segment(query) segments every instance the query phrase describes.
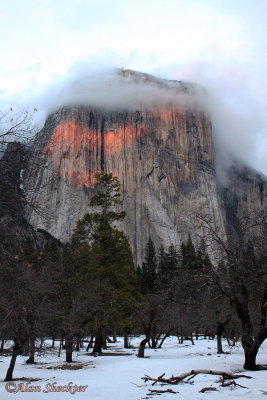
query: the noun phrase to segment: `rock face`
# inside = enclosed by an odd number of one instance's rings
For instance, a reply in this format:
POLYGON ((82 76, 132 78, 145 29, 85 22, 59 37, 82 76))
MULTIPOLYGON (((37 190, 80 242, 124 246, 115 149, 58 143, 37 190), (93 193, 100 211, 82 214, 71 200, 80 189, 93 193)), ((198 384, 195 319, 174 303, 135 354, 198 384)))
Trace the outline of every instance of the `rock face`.
POLYGON ((267 213, 267 181, 266 177, 249 167, 236 162, 228 173, 228 182, 224 186, 218 185, 219 193, 222 200, 222 204, 225 211, 226 219, 226 230, 228 234, 232 232, 233 226, 237 226, 239 220, 247 216, 259 215, 264 212, 267 213))
POLYGON ((15 230, 15 226, 20 233, 20 228, 27 225, 23 215, 24 204, 21 199, 22 197, 20 186, 20 171, 21 171, 25 154, 25 150, 22 144, 18 143, 12 143, 8 145, 4 155, 0 161, 0 225, 5 232, 8 228, 15 230))
MULTIPOLYGON (((228 226, 231 222, 222 206, 222 200, 229 207, 234 204, 238 208, 254 207, 260 210, 266 203, 266 180, 260 182, 247 175, 236 192, 232 187, 227 194, 224 189, 219 187, 215 175, 211 125, 209 116, 197 106, 181 104, 166 104, 153 108, 144 106, 127 109, 113 107, 79 106, 64 107, 49 116, 43 129, 37 136, 24 175, 24 184, 26 188, 27 202, 33 206, 27 206, 27 217, 32 226, 46 230, 61 241, 68 241, 76 224, 77 220, 90 210, 88 205, 90 198, 95 191, 94 173, 100 170, 111 172, 118 177, 121 183, 121 190, 126 217, 122 227, 129 237, 136 265, 142 262, 145 246, 150 234, 157 247, 161 244, 168 246, 172 243, 178 247, 191 234, 193 241, 198 244, 198 236, 201 232, 196 219, 197 214, 203 214, 213 219, 215 227, 225 233, 228 226)), ((193 88, 177 82, 172 84, 176 86, 177 94, 184 94, 193 88)), ((135 74, 135 79, 148 80, 147 75, 140 74, 140 78, 135 74)), ((166 81, 157 80, 156 85, 166 87, 166 81)))
POLYGON ((0 228, 1 236, 0 241, 8 238, 19 245, 27 238, 31 239, 35 246, 43 246, 54 239, 49 234, 49 233, 34 229, 25 218, 24 212, 25 208, 25 202, 21 180, 26 152, 24 146, 20 143, 9 143, 0 163, 0 228))

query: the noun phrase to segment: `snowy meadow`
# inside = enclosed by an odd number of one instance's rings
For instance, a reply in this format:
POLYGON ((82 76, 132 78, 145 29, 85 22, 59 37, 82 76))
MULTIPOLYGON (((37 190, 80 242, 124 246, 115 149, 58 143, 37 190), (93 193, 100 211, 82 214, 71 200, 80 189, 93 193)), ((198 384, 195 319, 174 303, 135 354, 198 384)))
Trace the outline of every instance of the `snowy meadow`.
MULTIPOLYGON (((15 393, 15 399, 66 399, 73 396, 84 399, 99 400, 122 400, 161 399, 202 400, 206 398, 211 399, 225 400, 242 398, 246 400, 259 399, 265 399, 267 394, 267 371, 244 371, 243 366, 244 357, 242 348, 239 342, 232 348, 223 340, 224 354, 217 354, 216 339, 212 340, 201 338, 195 341, 193 346, 189 340, 179 345, 176 337, 167 338, 161 349, 146 348, 145 353, 145 358, 136 358, 141 337, 131 337, 130 342, 131 348, 123 349, 123 338, 119 337, 116 343, 110 343, 101 356, 92 357, 91 350, 86 353, 86 346, 81 348, 79 352, 74 352, 73 363, 69 364, 65 362, 65 351, 61 352, 60 357, 58 348, 60 342, 56 342, 55 348, 51 350, 51 343, 48 339, 44 345, 44 350, 39 352, 33 365, 26 364, 27 357, 19 356, 16 363, 13 382, 4 382, 5 375, 10 361, 10 356, 7 351, 3 352, 0 358, 0 372, 1 376, 0 391, 0 400, 12 399, 15 393), (232 385, 221 387, 220 376, 205 374, 199 374, 176 385, 157 383, 153 385, 153 381, 146 381, 141 378, 146 375, 152 378, 157 378, 165 373, 164 377, 178 376, 192 370, 203 369, 238 374, 243 374, 252 378, 239 378, 235 380, 237 386, 232 385), (202 393, 199 391, 204 388, 213 388, 202 393), (35 391, 31 392, 33 386, 35 391)), ((258 353, 257 363, 266 364, 267 346, 265 342, 258 353)))

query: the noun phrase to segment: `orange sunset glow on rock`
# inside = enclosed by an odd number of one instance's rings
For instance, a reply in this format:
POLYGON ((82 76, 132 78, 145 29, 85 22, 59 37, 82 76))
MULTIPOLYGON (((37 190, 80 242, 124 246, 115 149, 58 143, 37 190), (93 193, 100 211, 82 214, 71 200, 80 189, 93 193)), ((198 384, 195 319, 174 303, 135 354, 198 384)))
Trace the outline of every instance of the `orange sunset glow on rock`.
MULTIPOLYGON (((183 154, 185 148, 189 148, 192 138, 191 134, 183 134, 188 131, 186 115, 179 106, 175 109, 164 107, 153 112, 147 111, 132 113, 105 115, 95 111, 84 114, 74 115, 68 120, 60 123, 53 131, 50 139, 43 149, 43 153, 47 155, 54 169, 58 171, 60 177, 77 186, 92 187, 95 182, 94 175, 97 170, 108 170, 121 178, 123 173, 122 163, 117 161, 127 158, 127 153, 140 151, 140 147, 138 143, 142 140, 143 152, 145 145, 150 146, 153 140, 159 141, 172 147, 174 151, 183 154)), ((198 139, 201 147, 212 146, 210 137, 203 136, 203 130, 207 127, 202 127, 197 115, 192 111, 192 117, 198 125, 198 139)), ((191 171, 185 171, 186 175, 191 171)))
POLYGON ((89 129, 83 125, 73 121, 70 121, 59 124, 54 130, 50 140, 42 151, 51 159, 54 168, 60 168, 61 177, 66 178, 75 185, 88 187, 92 186, 95 182, 94 176, 97 169, 101 169, 101 165, 96 168, 98 155, 102 152, 106 157, 119 155, 123 151, 132 144, 134 140, 140 136, 140 130, 131 125, 117 128, 118 129, 101 132, 94 129, 89 129))

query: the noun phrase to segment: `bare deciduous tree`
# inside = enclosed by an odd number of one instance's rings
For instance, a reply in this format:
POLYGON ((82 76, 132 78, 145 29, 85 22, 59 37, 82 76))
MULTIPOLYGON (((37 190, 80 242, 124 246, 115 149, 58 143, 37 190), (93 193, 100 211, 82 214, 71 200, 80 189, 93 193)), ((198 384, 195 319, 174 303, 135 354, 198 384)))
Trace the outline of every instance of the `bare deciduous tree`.
POLYGON ((33 113, 26 110, 14 111, 12 107, 7 111, 0 111, 0 151, 3 151, 8 143, 13 142, 25 142, 29 140, 33 135, 36 129, 33 123, 33 113))
POLYGON ((244 369, 255 370, 262 368, 256 364, 256 356, 261 345, 267 337, 266 315, 267 311, 267 283, 264 277, 266 273, 266 212, 258 215, 243 215, 238 220, 233 218, 234 223, 233 231, 229 234, 227 238, 219 231, 215 229, 212 220, 204 217, 199 217, 200 222, 204 233, 205 242, 213 246, 213 255, 217 256, 218 265, 220 261, 220 268, 212 268, 207 276, 207 281, 211 282, 217 286, 219 292, 226 298, 228 298, 237 315, 242 327, 242 333, 241 340, 244 351, 245 358, 244 369))

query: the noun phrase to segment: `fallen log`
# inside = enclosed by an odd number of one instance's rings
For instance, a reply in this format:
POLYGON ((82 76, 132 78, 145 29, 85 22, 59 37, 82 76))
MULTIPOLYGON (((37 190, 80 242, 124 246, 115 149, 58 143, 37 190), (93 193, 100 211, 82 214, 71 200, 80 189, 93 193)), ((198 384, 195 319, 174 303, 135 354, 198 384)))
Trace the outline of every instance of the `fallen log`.
POLYGON ((156 379, 153 383, 152 386, 153 386, 161 379, 162 379, 165 374, 164 372, 163 374, 156 379))
POLYGON ((184 378, 190 377, 189 379, 191 379, 191 374, 192 376, 192 377, 198 375, 198 374, 202 374, 221 375, 222 376, 224 380, 232 379, 245 378, 250 379, 253 377, 242 374, 234 374, 223 371, 205 370, 192 370, 191 372, 185 373, 177 377, 178 378, 181 380, 186 379, 184 378))
POLYGON ((203 393, 207 391, 218 391, 218 389, 214 387, 205 387, 203 388, 198 392, 203 393))
POLYGON ((202 369, 204 370, 191 370, 190 372, 184 373, 178 376, 173 376, 169 378, 164 378, 165 374, 166 373, 164 373, 157 378, 153 378, 147 375, 146 375, 140 379, 142 379, 146 382, 152 380, 150 381, 154 381, 152 385, 152 386, 156 384, 157 383, 167 384, 171 384, 175 385, 180 383, 182 382, 187 382, 189 381, 197 375, 200 374, 204 374, 219 375, 222 377, 222 381, 234 379, 243 378, 251 379, 253 377, 242 374, 235 374, 222 371, 206 370, 202 369), (187 378, 188 378, 187 381, 183 380, 187 378))
POLYGON ((161 390, 151 389, 153 390, 149 389, 149 392, 152 394, 158 394, 167 393, 171 393, 175 394, 180 392, 173 391, 172 389, 161 390))
POLYGON ((239 387, 248 389, 248 388, 239 384, 238 384, 233 380, 227 381, 229 382, 224 382, 223 378, 221 382, 221 386, 223 387, 234 386, 234 387, 238 386, 239 387))

